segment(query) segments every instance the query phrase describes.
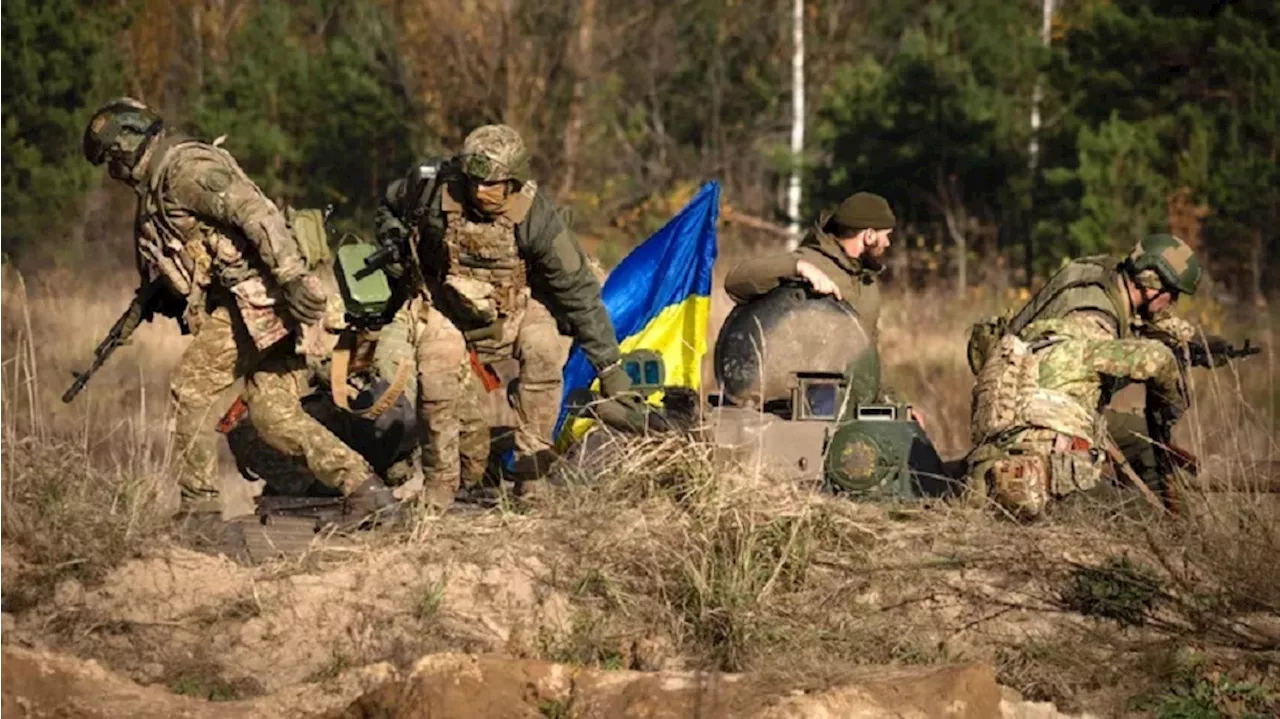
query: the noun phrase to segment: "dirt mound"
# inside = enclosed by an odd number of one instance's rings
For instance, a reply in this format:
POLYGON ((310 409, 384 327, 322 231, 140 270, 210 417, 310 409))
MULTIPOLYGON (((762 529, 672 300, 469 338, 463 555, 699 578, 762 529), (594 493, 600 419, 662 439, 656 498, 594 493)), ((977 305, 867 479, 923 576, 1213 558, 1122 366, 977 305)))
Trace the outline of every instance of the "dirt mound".
POLYGON ((560 716, 589 717, 754 717, 776 719, 806 717, 923 717, 1045 719, 1064 717, 1051 707, 1021 703, 996 683, 993 668, 982 663, 931 667, 866 669, 848 682, 825 691, 808 693, 776 683, 761 683, 746 675, 664 672, 600 671, 541 661, 455 654, 430 655, 420 660, 409 675, 401 679, 385 664, 351 675, 342 691, 298 688, 253 700, 212 702, 139 685, 89 661, 5 645, 2 708, 4 716, 23 718, 75 716, 95 719, 180 717, 186 719, 283 717, 339 719, 424 719, 435 716, 518 717, 560 716), (352 702, 351 698, 364 687, 364 693, 352 702))
POLYGON ((113 571, 100 586, 88 591, 73 580, 58 586, 51 608, 18 616, 16 636, 25 643, 46 645, 101 660, 141 682, 177 686, 215 683, 235 697, 261 696, 303 683, 323 683, 349 669, 391 658, 405 666, 426 652, 442 650, 527 652, 540 636, 559 633, 566 620, 567 600, 544 586, 545 565, 510 548, 487 552, 483 562, 465 560, 462 550, 443 542, 426 550, 364 550, 331 565, 283 564, 249 568, 228 560, 172 546, 159 547, 113 571))
POLYGON ((540 716, 680 718, 684 717, 761 717, 876 716, 882 717, 947 716, 958 719, 998 717, 1001 694, 990 667, 974 664, 957 666, 871 671, 855 682, 812 695, 754 682, 746 675, 675 672, 654 673, 590 670, 546 662, 449 654, 424 657, 405 680, 386 684, 333 716, 339 719, 423 719, 436 716, 479 716, 501 718, 540 716))
POLYGON ((348 674, 340 685, 330 685, 323 691, 310 687, 252 700, 214 701, 175 694, 158 687, 143 686, 105 669, 98 663, 55 653, 6 645, 3 649, 3 690, 0 694, 0 714, 18 719, 39 719, 49 717, 72 717, 87 719, 244 719, 303 719, 341 708, 361 693, 394 678, 394 671, 387 665, 372 666, 348 674))
POLYGON ((69 717, 102 718, 131 716, 140 719, 172 717, 248 717, 249 713, 238 707, 219 707, 186 697, 176 696, 158 689, 143 687, 106 670, 97 663, 55 654, 5 646, 3 650, 3 692, 0 698, 0 713, 8 717, 30 718, 43 717, 69 717))

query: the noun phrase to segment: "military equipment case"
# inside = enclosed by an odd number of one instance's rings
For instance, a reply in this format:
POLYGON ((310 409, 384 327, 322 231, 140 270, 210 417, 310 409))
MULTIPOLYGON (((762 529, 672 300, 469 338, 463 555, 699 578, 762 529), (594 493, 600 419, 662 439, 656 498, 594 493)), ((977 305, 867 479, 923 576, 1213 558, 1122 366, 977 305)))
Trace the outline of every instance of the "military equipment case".
POLYGON ((336 275, 348 322, 358 327, 374 327, 388 322, 395 309, 393 293, 386 273, 380 268, 366 267, 366 261, 377 252, 378 247, 348 234, 341 241, 336 252, 336 275))

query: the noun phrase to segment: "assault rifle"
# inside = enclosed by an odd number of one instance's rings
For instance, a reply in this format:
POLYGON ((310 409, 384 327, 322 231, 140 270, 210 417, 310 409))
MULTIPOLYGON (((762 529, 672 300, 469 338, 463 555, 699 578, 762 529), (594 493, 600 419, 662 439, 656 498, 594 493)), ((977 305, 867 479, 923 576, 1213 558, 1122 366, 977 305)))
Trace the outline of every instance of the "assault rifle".
POLYGON ((1220 337, 1210 336, 1204 342, 1194 341, 1188 343, 1188 352, 1191 366, 1208 368, 1221 367, 1229 360, 1247 357, 1261 352, 1263 347, 1252 345, 1250 340, 1246 339, 1243 346, 1237 347, 1220 337))
POLYGON ((89 368, 83 372, 73 372, 75 380, 62 396, 63 403, 70 403, 86 385, 89 380, 116 349, 127 343, 131 335, 143 321, 150 321, 165 299, 165 291, 162 278, 155 278, 137 290, 131 303, 94 350, 94 358, 89 368))
POLYGON ((1180 343, 1170 336, 1161 333, 1157 337, 1172 348, 1180 362, 1187 363, 1191 366, 1212 369, 1224 366, 1230 360, 1244 358, 1260 353, 1264 347, 1252 344, 1247 338, 1239 348, 1220 336, 1208 336, 1203 340, 1193 340, 1186 343, 1186 355, 1184 356, 1180 343))
POLYGON ((369 276, 378 271, 386 269, 388 265, 400 264, 407 253, 403 249, 403 240, 397 239, 388 239, 386 240, 377 240, 378 248, 363 260, 363 266, 354 273, 355 279, 359 280, 369 276))

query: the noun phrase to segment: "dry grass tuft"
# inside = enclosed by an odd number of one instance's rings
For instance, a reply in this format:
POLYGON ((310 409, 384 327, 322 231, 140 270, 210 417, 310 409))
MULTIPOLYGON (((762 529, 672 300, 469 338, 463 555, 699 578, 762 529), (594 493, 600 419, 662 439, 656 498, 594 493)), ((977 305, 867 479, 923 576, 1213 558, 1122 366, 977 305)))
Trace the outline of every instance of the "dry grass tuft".
POLYGON ((774 483, 740 472, 728 472, 714 461, 712 447, 688 438, 670 438, 622 441, 600 450, 611 458, 594 464, 590 475, 560 494, 546 511, 560 520, 581 564, 574 588, 627 615, 647 615, 648 622, 658 622, 683 652, 696 657, 698 664, 732 672, 752 667, 769 648, 787 640, 783 629, 791 599, 806 587, 817 552, 845 544, 860 534, 824 501, 806 488, 774 483))
POLYGON ((30 302, 20 277, 8 277, 4 298, 3 427, 3 504, 0 509, 7 567, 14 570, 5 575, 4 600, 6 611, 19 609, 43 598, 64 578, 95 579, 133 553, 168 519, 165 509, 170 500, 164 479, 171 451, 163 444, 162 423, 153 421, 146 412, 145 393, 139 392, 133 401, 136 411, 71 422, 65 410, 52 409, 61 390, 52 391, 44 380, 61 344, 47 339, 52 335, 49 308, 30 302))

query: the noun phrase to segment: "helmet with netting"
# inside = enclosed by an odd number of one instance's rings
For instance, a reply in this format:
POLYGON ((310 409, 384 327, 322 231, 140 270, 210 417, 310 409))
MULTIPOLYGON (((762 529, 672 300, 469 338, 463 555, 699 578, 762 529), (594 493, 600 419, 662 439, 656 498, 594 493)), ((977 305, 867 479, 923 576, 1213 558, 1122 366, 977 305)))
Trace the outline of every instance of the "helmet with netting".
POLYGON ((463 171, 473 179, 483 182, 495 182, 507 180, 527 181, 530 173, 528 152, 522 138, 514 128, 503 124, 479 126, 464 139, 461 157, 463 171))
POLYGON ((163 128, 163 119, 142 102, 128 97, 121 97, 108 102, 96 110, 85 130, 83 138, 83 149, 86 159, 94 165, 100 165, 115 154, 132 168, 144 149, 147 141, 163 128))
POLYGON ((1185 242, 1170 234, 1151 234, 1142 239, 1128 256, 1126 263, 1129 273, 1143 285, 1151 286, 1153 277, 1157 278, 1161 288, 1188 295, 1195 294, 1201 275, 1201 266, 1193 251, 1185 242))

